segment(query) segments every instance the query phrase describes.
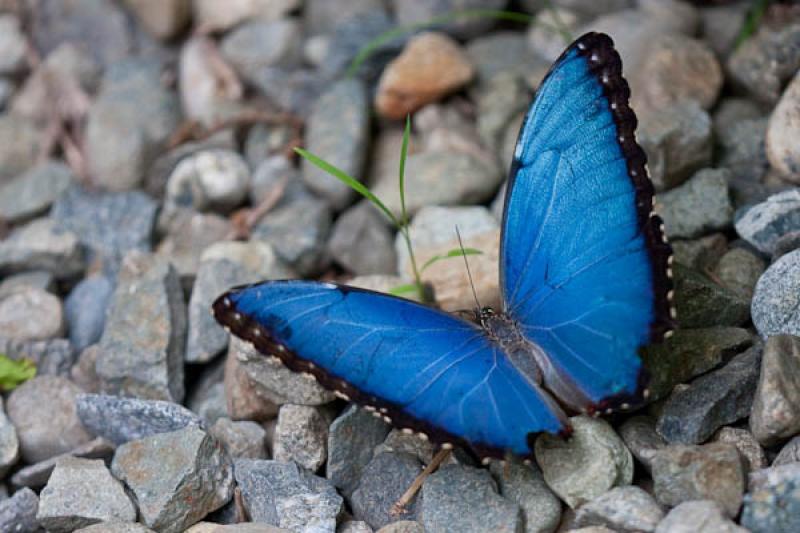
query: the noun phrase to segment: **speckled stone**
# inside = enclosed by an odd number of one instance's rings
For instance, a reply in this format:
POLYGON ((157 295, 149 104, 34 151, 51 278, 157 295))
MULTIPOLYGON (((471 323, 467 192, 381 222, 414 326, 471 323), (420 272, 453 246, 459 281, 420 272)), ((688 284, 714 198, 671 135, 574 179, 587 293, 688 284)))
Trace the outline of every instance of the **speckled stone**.
POLYGON ((327 447, 329 419, 318 408, 311 406, 285 404, 280 408, 273 438, 273 456, 275 460, 287 462, 292 461, 313 472, 319 469, 327 458, 327 447))
POLYGON ((98 437, 82 444, 66 452, 22 468, 16 471, 11 478, 11 485, 19 487, 27 487, 37 489, 44 486, 47 482, 58 461, 67 457, 91 459, 102 459, 105 463, 109 463, 114 453, 114 445, 104 439, 98 437))
POLYGON ((797 308, 800 303, 800 249, 786 254, 776 260, 763 274, 756 285, 753 297, 751 309, 753 323, 758 332, 764 337, 781 334, 800 335, 800 313, 797 308))
POLYGON ((581 526, 607 526, 613 530, 622 532, 635 531, 653 532, 665 514, 652 496, 639 487, 635 486, 627 486, 625 487, 616 487, 581 506, 577 511, 574 525, 581 526))
POLYGON ((0 212, 6 221, 16 223, 26 220, 45 212, 62 193, 67 190, 73 179, 72 173, 67 165, 54 161, 49 161, 36 166, 0 187, 0 212))
POLYGON ((735 223, 735 229, 740 236, 764 254, 773 254, 778 240, 786 234, 800 230, 800 190, 794 188, 769 196, 766 200, 737 212, 735 223))
POLYGON ((733 221, 733 208, 728 191, 729 170, 723 169, 705 169, 696 173, 691 179, 679 186, 658 196, 656 207, 664 222, 667 236, 671 238, 693 238, 727 228, 733 221))
POLYGON ((745 497, 744 507, 742 512, 741 523, 753 533, 788 533, 797 531, 800 527, 800 463, 794 463, 755 471, 750 474, 748 486, 748 493, 745 497))
POLYGON ((758 383, 750 415, 750 426, 756 439, 765 446, 773 445, 800 433, 800 338, 790 335, 776 335, 768 338, 765 344, 758 383))
POLYGON ((561 502, 545 483, 541 470, 536 466, 523 464, 518 461, 508 461, 504 463, 497 461, 493 461, 490 466, 490 471, 498 485, 500 494, 505 498, 516 503, 520 506, 524 520, 524 533, 550 533, 557 528, 562 515, 561 510, 561 502))
POLYGON ((47 218, 38 218, 14 229, 9 236, 0 242, 0 273, 6 274, 30 270, 43 270, 51 273, 59 279, 71 279, 82 273, 86 265, 85 255, 80 245, 80 236, 76 233, 64 228, 55 221, 47 218))
POLYGON ((358 487, 350 496, 349 500, 355 518, 367 522, 373 529, 378 529, 391 522, 402 519, 416 519, 421 511, 421 497, 417 496, 405 507, 405 512, 395 515, 391 511, 393 506, 422 471, 422 465, 414 456, 401 452, 383 452, 375 455, 364 468, 359 481, 358 487))
POLYGON ((767 466, 767 460, 765 452, 751 432, 746 429, 733 427, 723 427, 718 430, 713 437, 713 441, 726 443, 735 445, 745 460, 748 472, 760 469, 767 466))
POLYGON ((666 441, 657 433, 655 427, 656 421, 651 417, 639 415, 628 419, 618 428, 619 433, 625 444, 635 458, 649 471, 651 467, 652 460, 656 453, 667 445, 666 441))
POLYGON ((41 531, 41 527, 36 518, 39 502, 38 497, 34 491, 28 488, 22 488, 14 493, 11 497, 0 500, 0 530, 18 533, 37 533, 41 531))
POLYGON ((326 477, 348 497, 357 487, 363 471, 372 458, 375 447, 383 442, 390 430, 390 426, 364 409, 359 408, 355 405, 351 405, 338 417, 334 420, 330 427, 328 439, 328 459, 326 467, 326 477))
POLYGON ((267 459, 267 432, 261 425, 250 421, 234 421, 225 417, 220 417, 210 429, 209 433, 220 441, 225 447, 232 458, 267 459))
POLYGON ((655 531, 657 533, 748 533, 747 529, 739 526, 725 515, 723 507, 715 501, 706 499, 683 502, 673 508, 659 524, 655 531), (698 524, 702 524, 702 529, 698 530, 698 524))

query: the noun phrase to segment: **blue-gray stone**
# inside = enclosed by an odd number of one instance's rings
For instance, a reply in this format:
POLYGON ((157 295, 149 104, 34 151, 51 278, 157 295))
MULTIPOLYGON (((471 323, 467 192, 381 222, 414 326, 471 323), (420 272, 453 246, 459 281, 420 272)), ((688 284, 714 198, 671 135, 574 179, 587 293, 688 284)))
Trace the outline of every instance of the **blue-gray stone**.
MULTIPOLYGON (((508 5, 508 0, 392 0, 391 4, 398 24, 402 26, 426 23, 435 17, 439 17, 461 11, 476 9, 502 10, 508 5)), ((491 17, 447 17, 449 21, 438 24, 437 28, 450 34, 459 39, 470 39, 482 34, 493 27, 497 22, 491 17)))
POLYGON ((112 283, 103 275, 94 275, 80 281, 73 289, 65 300, 65 309, 70 341, 74 349, 79 352, 91 345, 99 341, 104 329, 106 312, 113 290, 112 283))
POLYGON ((771 196, 764 201, 738 212, 735 221, 735 226, 737 233, 764 254, 771 255, 775 253, 776 244, 781 237, 792 232, 800 231, 800 189, 794 188, 771 196))
POLYGON ((355 519, 367 522, 372 528, 377 530, 391 522, 399 520, 412 520, 417 518, 420 509, 421 497, 417 496, 406 506, 401 514, 393 515, 391 511, 393 506, 422 471, 422 465, 415 456, 400 452, 386 452, 378 454, 371 460, 362 473, 358 487, 351 496, 350 501, 355 519))
POLYGON ((52 204, 69 186, 74 178, 69 167, 62 163, 54 161, 49 161, 36 166, 0 187, 0 213, 7 222, 17 223, 44 213, 52 204))
POLYGON ((4 240, 0 241, 0 275, 32 270, 43 270, 51 273, 59 279, 72 279, 83 273, 86 265, 85 258, 77 232, 66 230, 49 218, 37 218, 13 230, 4 240))
POLYGON ((0 531, 19 533, 37 533, 41 531, 41 527, 36 518, 39 502, 38 497, 34 491, 29 488, 25 487, 14 493, 10 498, 0 501, 0 531))
POLYGON ((800 530, 800 463, 790 463, 785 465, 758 470, 750 474, 747 494, 745 495, 741 523, 753 533, 794 533, 800 530))
POLYGON ((725 169, 705 169, 698 172, 683 184, 658 196, 656 209, 663 219, 667 236, 671 238, 694 238, 729 227, 733 218, 733 209, 728 190, 729 171, 725 169))

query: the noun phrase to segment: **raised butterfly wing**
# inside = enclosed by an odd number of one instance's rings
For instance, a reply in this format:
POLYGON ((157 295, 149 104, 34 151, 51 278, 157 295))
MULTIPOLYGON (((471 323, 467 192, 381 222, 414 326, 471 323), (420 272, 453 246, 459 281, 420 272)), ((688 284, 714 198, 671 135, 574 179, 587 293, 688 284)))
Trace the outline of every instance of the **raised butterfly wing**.
POLYGON ((566 50, 545 78, 525 119, 516 148, 506 199, 501 242, 501 287, 507 312, 518 324, 524 335, 544 349, 552 367, 544 369, 545 384, 565 403, 588 411, 640 400, 644 379, 638 352, 641 346, 660 339, 671 326, 669 295, 671 250, 662 235, 661 220, 652 213, 653 188, 645 170, 646 156, 633 137, 637 121, 628 104, 629 88, 621 73, 621 61, 608 35, 587 33, 566 50))
POLYGON ((457 442, 467 444, 480 454, 501 456, 507 449, 524 456, 531 453, 527 439, 529 433, 545 431, 557 434, 566 428, 563 414, 548 396, 515 369, 498 346, 477 326, 440 311, 406 300, 374 292, 326 283, 302 281, 271 281, 232 290, 219 298, 212 307, 216 318, 237 336, 251 342, 263 353, 277 356, 292 370, 310 373, 323 385, 358 403, 374 407, 396 426, 424 432, 439 442, 457 442))

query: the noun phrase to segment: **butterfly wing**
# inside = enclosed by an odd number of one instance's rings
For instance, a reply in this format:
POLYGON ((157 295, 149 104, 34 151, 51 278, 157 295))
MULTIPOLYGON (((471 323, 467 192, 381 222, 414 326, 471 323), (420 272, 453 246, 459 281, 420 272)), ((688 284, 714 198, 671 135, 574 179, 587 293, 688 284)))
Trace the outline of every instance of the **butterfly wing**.
POLYGON ((424 432, 436 441, 467 443, 481 455, 501 456, 507 449, 524 456, 531 454, 527 439, 528 433, 545 431, 555 433, 565 430, 563 414, 548 396, 514 369, 500 349, 475 325, 434 309, 406 300, 379 293, 334 284, 293 280, 289 281, 272 281, 231 290, 213 303, 215 317, 237 336, 251 342, 263 353, 279 357, 290 369, 312 374, 320 383, 344 397, 374 408, 396 426, 424 432))
POLYGON ((645 380, 638 351, 641 346, 660 339, 671 326, 669 298, 671 249, 663 237, 660 219, 652 213, 653 188, 645 170, 646 156, 633 137, 637 121, 628 104, 629 88, 621 73, 621 61, 608 35, 590 33, 577 40, 557 61, 541 85, 520 131, 507 192, 501 242, 501 287, 507 312, 516 320, 525 335, 545 350, 553 367, 545 369, 545 383, 565 402, 590 410, 638 400, 645 380))

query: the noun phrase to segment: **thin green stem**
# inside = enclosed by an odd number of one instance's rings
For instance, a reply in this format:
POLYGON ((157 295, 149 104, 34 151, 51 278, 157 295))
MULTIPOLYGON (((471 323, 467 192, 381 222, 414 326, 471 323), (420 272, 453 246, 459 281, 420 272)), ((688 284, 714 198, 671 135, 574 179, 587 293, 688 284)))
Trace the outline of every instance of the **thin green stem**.
POLYGON ((742 43, 755 33, 771 1, 772 0, 758 0, 748 15, 739 33, 735 42, 734 49, 739 47, 742 43))

